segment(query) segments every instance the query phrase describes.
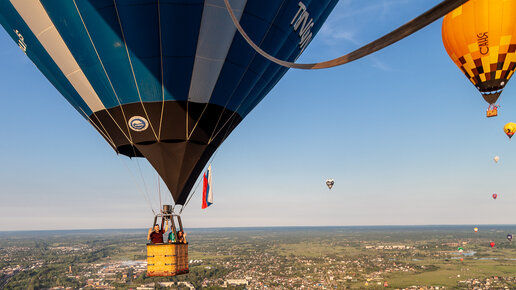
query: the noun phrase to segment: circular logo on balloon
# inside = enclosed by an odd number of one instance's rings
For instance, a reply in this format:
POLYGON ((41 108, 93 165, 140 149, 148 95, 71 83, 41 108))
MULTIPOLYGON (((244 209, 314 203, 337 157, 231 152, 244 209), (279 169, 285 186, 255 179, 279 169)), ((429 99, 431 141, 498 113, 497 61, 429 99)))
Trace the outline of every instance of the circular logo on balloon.
POLYGON ((146 130, 148 127, 148 122, 144 117, 138 116, 132 116, 134 117, 130 118, 128 123, 130 128, 134 131, 140 132, 146 130))

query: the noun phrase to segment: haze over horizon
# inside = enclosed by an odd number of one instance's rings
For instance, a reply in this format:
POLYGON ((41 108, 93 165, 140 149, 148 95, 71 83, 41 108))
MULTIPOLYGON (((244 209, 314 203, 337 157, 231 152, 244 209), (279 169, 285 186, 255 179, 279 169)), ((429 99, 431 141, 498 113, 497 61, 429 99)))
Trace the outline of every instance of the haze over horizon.
MULTIPOLYGON (((514 224, 516 198, 513 187, 516 158, 513 142, 509 142, 502 129, 505 122, 516 121, 515 81, 509 82, 499 101, 501 105, 499 117, 485 119, 487 103, 449 58, 441 43, 441 19, 411 36, 370 56, 338 68, 316 71, 290 70, 269 94, 237 128, 220 148, 212 163, 213 173, 214 204, 206 210, 200 210, 200 186, 182 215, 186 228, 274 226, 423 225, 465 225, 514 224), (330 192, 324 183, 327 177, 335 179, 335 185, 330 192), (496 165, 492 159, 496 155, 501 157, 496 165), (496 191, 498 200, 490 198, 496 191)), ((116 154, 91 125, 86 122, 45 78, 4 31, 0 28, 0 72, 2 76, 0 100, 4 121, 0 176, 0 231, 23 230, 145 228, 151 224, 153 216, 146 198, 148 191, 153 209, 159 208, 157 175, 145 160, 136 161, 116 154), (140 179, 139 166, 146 182, 140 179)), ((372 1, 364 5, 363 1, 341 0, 319 33, 308 47, 299 62, 321 61, 343 55, 387 33, 440 2, 396 0, 372 1)), ((162 184, 163 203, 171 203, 170 197, 162 184)))
MULTIPOLYGON (((408 231, 432 231, 436 230, 443 231, 451 231, 455 232, 458 230, 462 232, 466 231, 468 232, 473 231, 474 227, 479 227, 480 231, 480 235, 493 235, 493 232, 510 232, 516 230, 516 224, 468 224, 458 225, 448 224, 446 225, 366 225, 328 226, 321 225, 319 226, 264 226, 242 227, 238 226, 232 227, 185 227, 185 231, 190 232, 237 231, 235 232, 258 231, 266 230, 275 231, 289 231, 312 230, 316 231, 333 229, 337 230, 356 231, 374 231, 379 230, 408 231)), ((114 234, 118 231, 127 232, 146 232, 148 227, 140 228, 96 228, 74 229, 48 229, 26 230, 0 230, 0 235, 12 233, 31 235, 37 232, 45 232, 50 233, 59 232, 65 234, 71 234, 81 232, 87 233, 104 232, 108 231, 114 234)))

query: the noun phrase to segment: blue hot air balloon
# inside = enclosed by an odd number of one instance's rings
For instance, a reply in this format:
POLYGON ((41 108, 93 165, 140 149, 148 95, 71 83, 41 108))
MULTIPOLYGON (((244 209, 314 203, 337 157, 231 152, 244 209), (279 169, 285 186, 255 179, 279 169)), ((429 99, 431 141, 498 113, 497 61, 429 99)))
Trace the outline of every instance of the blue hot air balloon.
MULTIPOLYGON (((184 204, 198 176, 215 151, 241 121, 267 94, 287 71, 257 54, 238 33, 222 0, 0 0, 0 23, 13 39, 46 77, 84 118, 92 124, 117 153, 133 157, 145 157, 161 176, 169 189, 176 204, 184 204)), ((297 59, 319 30, 338 0, 231 0, 231 5, 242 26, 255 43, 275 57, 289 61, 297 59)))

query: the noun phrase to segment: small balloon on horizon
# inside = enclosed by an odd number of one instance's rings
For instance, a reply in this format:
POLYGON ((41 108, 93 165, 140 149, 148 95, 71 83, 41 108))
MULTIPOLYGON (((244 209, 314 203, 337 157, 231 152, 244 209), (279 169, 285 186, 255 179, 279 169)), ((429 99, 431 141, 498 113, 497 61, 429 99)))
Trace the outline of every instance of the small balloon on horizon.
POLYGON ((334 184, 334 180, 332 179, 327 179, 326 182, 326 184, 330 190, 331 190, 334 184))

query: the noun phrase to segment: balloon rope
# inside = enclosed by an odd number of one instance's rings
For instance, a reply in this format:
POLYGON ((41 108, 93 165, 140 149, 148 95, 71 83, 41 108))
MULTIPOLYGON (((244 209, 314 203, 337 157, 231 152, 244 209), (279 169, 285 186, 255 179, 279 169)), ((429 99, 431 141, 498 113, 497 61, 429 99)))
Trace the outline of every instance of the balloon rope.
POLYGON ((193 192, 189 197, 185 204, 182 206, 180 212, 179 210, 179 214, 180 216, 182 212, 191 199, 195 194, 197 191, 198 186, 200 185, 200 181, 203 179, 201 177, 199 180, 198 178, 197 184, 193 190, 193 192))
POLYGON ((137 179, 134 175, 133 173, 120 155, 118 155, 120 160, 121 160, 124 165, 124 166, 128 171, 130 174, 132 178, 131 179, 136 185, 138 189, 137 191, 141 193, 144 198, 147 202, 150 208, 154 215, 156 214, 152 205, 148 192, 142 190, 141 185, 136 181, 137 179))
MULTIPOLYGON (((94 43, 90 33, 87 27, 80 11, 75 0, 73 0, 76 10, 81 21, 87 34, 91 44, 95 52, 101 66, 113 92, 113 93, 117 100, 121 110, 122 115, 124 120, 128 120, 125 113, 120 100, 107 71, 102 60, 94 43)), ((108 110, 106 112, 112 120, 117 126, 121 132, 132 145, 133 143, 132 136, 129 127, 129 125, 126 121, 126 127, 128 135, 124 131, 108 110)), ((100 119, 99 122, 100 124, 100 119)))
MULTIPOLYGON (((179 215, 181 214, 183 210, 195 194, 198 186, 200 185, 200 180, 202 180, 202 178, 197 181, 197 185, 195 187, 193 191, 189 197, 186 202, 182 207, 179 213, 179 215)), ((218 147, 213 155, 207 164, 211 164, 214 160, 219 151, 219 148, 221 147, 218 147)), ((227 137, 230 131, 231 130, 227 130, 222 141, 223 142, 227 137)), ((233 119, 229 125, 228 129, 229 128, 232 126, 235 120, 234 117, 233 119)))
POLYGON ((160 140, 155 130, 148 113, 145 107, 141 94, 138 82, 135 74, 135 70, 132 62, 131 55, 128 48, 127 43, 124 32, 123 26, 121 22, 120 13, 119 15, 118 5, 115 0, 113 0, 113 2, 120 30, 125 50, 127 55, 127 59, 130 66, 135 86, 143 111, 147 119, 151 129, 155 137, 157 142, 160 140))
POLYGON ((159 201, 159 205, 160 205, 159 209, 160 211, 163 207, 162 206, 162 200, 160 186, 160 178, 158 172, 157 174, 157 181, 158 185, 159 201))
POLYGON ((164 114, 165 100, 164 76, 163 54, 163 53, 162 30, 160 4, 160 0, 157 1, 158 17, 159 40, 160 48, 160 66, 161 76, 160 74, 161 80, 161 84, 162 102, 162 106, 161 111, 159 128, 158 135, 158 140, 161 140, 161 135, 163 119, 164 114))
POLYGON ((240 34, 255 51, 267 59, 279 65, 290 68, 305 69, 319 69, 335 67, 348 63, 366 56, 386 47, 408 36, 430 24, 468 1, 469 0, 445 0, 419 16, 380 38, 363 46, 355 51, 334 59, 322 62, 314 63, 307 63, 303 64, 290 62, 278 59, 263 50, 251 40, 240 24, 235 15, 228 0, 223 0, 234 24, 240 34))
MULTIPOLYGON (((117 153, 118 155, 118 149, 117 151, 116 146, 109 135, 104 134, 103 132, 89 116, 81 109, 81 110, 84 115, 89 121, 101 134, 113 147, 117 153)), ((155 215, 155 212, 149 199, 148 199, 143 195, 145 199, 146 199, 151 210, 155 215)), ((125 162, 123 162, 125 167, 130 173, 132 176, 132 173, 129 168, 125 162)), ((97 119, 104 129, 102 124, 98 118, 97 119)), ((137 180, 133 178, 133 180, 137 183, 135 180, 137 180)), ((93 115, 96 117, 95 113, 93 115)), ((148 197, 148 192, 147 195, 148 197)))
MULTIPOLYGON (((146 185, 145 179, 143 175, 142 170, 140 166, 138 158, 137 157, 135 158, 138 169, 139 174, 141 178, 145 192, 149 198, 150 200, 150 196, 149 191, 146 185)), ((135 147, 133 145, 132 147, 134 155, 135 156, 137 156, 135 147)), ((159 208, 158 211, 160 210, 159 208)), ((154 213, 154 210, 153 211, 154 213)))

